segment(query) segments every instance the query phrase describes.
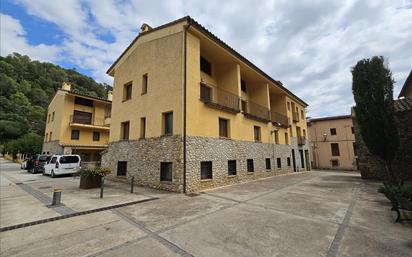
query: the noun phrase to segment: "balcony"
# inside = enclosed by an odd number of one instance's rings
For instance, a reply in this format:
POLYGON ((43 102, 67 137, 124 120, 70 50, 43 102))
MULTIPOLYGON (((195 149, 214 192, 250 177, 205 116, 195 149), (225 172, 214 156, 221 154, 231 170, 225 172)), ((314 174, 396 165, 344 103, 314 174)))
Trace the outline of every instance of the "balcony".
POLYGON ((200 100, 205 103, 209 107, 225 111, 233 113, 237 113, 240 112, 239 103, 239 97, 236 95, 212 85, 201 82, 200 85, 200 100))
POLYGON ((105 122, 105 118, 96 118, 92 119, 90 116, 76 115, 71 115, 70 118, 69 125, 73 127, 77 127, 90 128, 108 130, 110 129, 110 125, 105 122))
POLYGON ((278 125, 278 126, 286 128, 289 127, 289 120, 287 116, 276 112, 271 112, 271 122, 278 125))
POLYGON ((245 104, 242 104, 245 117, 255 120, 263 122, 269 122, 271 121, 270 116, 270 110, 267 108, 258 104, 254 103, 249 101, 250 102, 242 102, 245 104))
POLYGON ((305 145, 307 141, 305 137, 299 136, 298 138, 297 136, 297 141, 298 145, 303 146, 301 145, 305 145))
POLYGON ((292 112, 293 123, 294 122, 299 122, 300 121, 299 114, 299 113, 294 111, 295 112, 292 112))

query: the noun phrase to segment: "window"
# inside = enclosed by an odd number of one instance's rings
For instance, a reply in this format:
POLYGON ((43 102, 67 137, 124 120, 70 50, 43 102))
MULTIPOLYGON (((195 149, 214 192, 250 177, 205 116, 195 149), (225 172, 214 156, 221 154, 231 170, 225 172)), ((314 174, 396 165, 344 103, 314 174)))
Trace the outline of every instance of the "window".
POLYGON ((228 121, 227 119, 219 118, 219 136, 225 138, 229 138, 229 134, 228 121))
POLYGON ((211 63, 203 57, 201 55, 200 60, 200 70, 205 73, 209 75, 210 77, 212 74, 212 70, 211 63))
POLYGON ((281 169, 281 158, 277 158, 276 161, 277 159, 277 168, 280 169, 281 169))
POLYGON ((306 138, 306 130, 305 129, 301 130, 303 131, 303 138, 306 138))
POLYGON ((201 82, 200 89, 200 99, 205 102, 211 102, 212 98, 212 91, 211 87, 208 86, 202 83, 201 82))
POLYGON ((301 119, 304 119, 304 112, 305 111, 301 110, 301 119))
POLYGON ((140 138, 145 138, 146 124, 146 118, 144 117, 142 117, 140 123, 140 138))
POLYGON ((74 140, 79 140, 79 136, 80 132, 79 130, 72 130, 71 133, 71 139, 74 140))
POLYGON ((127 172, 127 161, 118 161, 117 166, 117 176, 126 176, 127 172))
POLYGON ((49 141, 53 140, 52 139, 52 132, 50 132, 49 137, 49 141))
POLYGON ((266 168, 267 170, 271 170, 271 159, 270 158, 266 158, 265 160, 266 168))
POLYGON ((246 82, 243 80, 241 80, 241 90, 246 93, 247 91, 246 82))
POLYGON ((75 104, 82 105, 86 106, 93 107, 93 100, 80 97, 77 97, 76 95, 75 100, 75 104))
POLYGON ((47 142, 48 138, 48 133, 46 133, 46 135, 44 139, 45 142, 47 142))
POLYGON ((247 172, 254 172, 254 163, 253 159, 247 159, 247 172))
POLYGON ((53 164, 57 162, 57 157, 53 157, 50 161, 51 164, 53 164))
POLYGON ((254 126, 254 138, 255 142, 260 142, 261 140, 261 128, 258 126, 254 126))
POLYGON ((160 181, 172 181, 172 162, 161 162, 160 167, 160 181))
POLYGON ((128 121, 124 122, 122 122, 121 125, 121 139, 124 140, 128 140, 129 138, 129 136, 130 122, 128 121))
POLYGON ((87 124, 92 124, 92 117, 93 113, 75 110, 73 112, 72 120, 70 120, 74 123, 87 124))
POLYGON ((331 166, 334 167, 338 167, 339 165, 339 161, 337 160, 331 160, 331 166))
POLYGON ((213 178, 212 171, 212 162, 210 161, 202 161, 201 164, 201 179, 211 179, 213 178))
POLYGON ((339 148, 339 144, 337 143, 331 143, 331 150, 332 156, 340 156, 339 148))
POLYGON ((93 134, 93 141, 100 141, 100 132, 98 132, 94 131, 93 134))
POLYGON ((241 100, 241 107, 243 112, 247 113, 247 102, 245 100, 241 100))
POLYGON ((132 96, 132 82, 129 82, 124 85, 123 94, 123 101, 130 100, 132 96))
POLYGON ((332 135, 336 135, 336 128, 330 128, 330 134, 332 135))
POLYGON ((51 115, 49 113, 48 116, 47 123, 51 122, 50 121, 51 115))
POLYGON ((147 73, 143 75, 142 78, 142 93, 141 93, 142 95, 147 93, 148 81, 148 75, 147 73))
POLYGON ((55 113, 53 110, 51 121, 53 122, 54 121, 55 113))
POLYGON ((353 147, 354 155, 357 156, 357 147, 356 142, 353 142, 353 147))
POLYGON ((351 133, 354 134, 354 127, 352 125, 351 129, 351 133))
POLYGON ((80 160, 78 156, 72 155, 68 155, 70 156, 64 156, 60 157, 59 161, 61 164, 78 163, 80 160))
POLYGON ((274 131, 275 139, 275 144, 279 144, 279 132, 278 131, 274 131))
POLYGON ((228 175, 231 176, 236 175, 236 160, 228 160, 228 175))
POLYGON ((167 135, 172 135, 173 133, 173 112, 168 112, 163 114, 164 133, 162 134, 167 135))
POLYGON ((290 157, 287 157, 287 166, 290 167, 291 165, 291 161, 290 157))
POLYGON ((287 108, 289 112, 290 110, 290 102, 287 102, 287 108))
POLYGON ((285 132, 285 144, 289 144, 289 136, 287 132, 285 132))

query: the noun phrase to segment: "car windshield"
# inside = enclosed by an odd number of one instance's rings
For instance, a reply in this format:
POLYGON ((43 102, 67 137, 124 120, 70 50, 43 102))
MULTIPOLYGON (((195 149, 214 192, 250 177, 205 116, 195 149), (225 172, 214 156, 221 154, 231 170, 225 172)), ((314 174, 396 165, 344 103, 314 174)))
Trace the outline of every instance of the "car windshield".
POLYGON ((39 157, 39 161, 48 161, 50 159, 49 156, 44 155, 39 157))
POLYGON ((78 163, 79 161, 79 157, 77 156, 62 156, 59 161, 61 164, 72 163, 78 163))

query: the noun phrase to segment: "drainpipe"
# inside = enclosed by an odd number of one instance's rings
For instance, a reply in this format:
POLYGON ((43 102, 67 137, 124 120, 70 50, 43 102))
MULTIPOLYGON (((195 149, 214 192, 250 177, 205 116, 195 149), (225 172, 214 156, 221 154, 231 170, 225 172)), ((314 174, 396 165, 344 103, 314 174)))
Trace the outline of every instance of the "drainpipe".
POLYGON ((187 105, 186 101, 187 97, 186 95, 187 89, 187 57, 187 32, 189 28, 191 25, 191 21, 189 18, 188 23, 189 24, 185 26, 184 31, 184 67, 183 72, 184 76, 183 89, 183 193, 187 193, 186 178, 187 163, 186 142, 186 134, 187 114, 186 116, 187 109, 187 105))

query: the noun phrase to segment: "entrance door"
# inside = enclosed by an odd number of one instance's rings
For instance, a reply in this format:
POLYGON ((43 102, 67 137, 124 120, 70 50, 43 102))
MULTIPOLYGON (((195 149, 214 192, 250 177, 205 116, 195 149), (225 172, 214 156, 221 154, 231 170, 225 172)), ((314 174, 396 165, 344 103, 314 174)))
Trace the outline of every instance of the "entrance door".
POLYGON ((296 172, 296 164, 295 155, 295 151, 296 150, 292 149, 292 159, 293 167, 293 171, 296 172))
POLYGON ((302 169, 306 168, 305 167, 305 162, 304 157, 303 150, 299 150, 301 165, 302 169))
POLYGON ((309 155, 309 151, 307 150, 305 150, 305 154, 306 168, 307 171, 310 171, 310 164, 309 155))

